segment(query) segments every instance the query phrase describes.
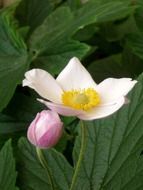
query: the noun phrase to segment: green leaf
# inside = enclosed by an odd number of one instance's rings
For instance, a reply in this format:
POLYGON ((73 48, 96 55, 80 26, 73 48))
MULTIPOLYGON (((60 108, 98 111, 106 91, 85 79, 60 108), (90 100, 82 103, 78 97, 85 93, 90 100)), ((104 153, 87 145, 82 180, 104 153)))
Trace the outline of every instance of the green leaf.
POLYGON ((76 34, 72 37, 76 40, 80 40, 78 41, 86 42, 91 41, 89 40, 93 38, 94 40, 95 34, 96 33, 99 31, 99 27, 98 27, 94 24, 90 24, 92 25, 89 25, 85 27, 82 29, 81 28, 78 32, 77 30, 76 34))
POLYGON ((135 14, 135 19, 138 27, 141 32, 143 32, 143 27, 142 23, 143 17, 143 1, 141 0, 136 0, 135 3, 135 5, 136 3, 138 7, 137 8, 135 14))
POLYGON ((68 42, 64 44, 60 44, 58 48, 58 44, 55 49, 55 51, 51 46, 51 48, 47 54, 44 54, 40 56, 35 60, 34 64, 32 64, 32 67, 37 67, 46 70, 51 73, 54 74, 58 74, 65 66, 71 58, 75 56, 79 58, 85 57, 83 56, 86 55, 87 52, 89 52, 90 48, 89 46, 83 43, 77 42, 79 41, 75 41, 71 40, 73 41, 68 41, 68 42))
POLYGON ((136 78, 141 74, 143 70, 143 66, 142 61, 139 57, 140 56, 135 55, 135 54, 130 47, 127 46, 129 45, 125 45, 124 48, 122 56, 122 61, 124 66, 126 70, 126 72, 127 70, 129 74, 128 77, 135 78, 136 78))
POLYGON ((132 9, 128 4, 123 3, 119 2, 111 3, 107 3, 101 4, 94 1, 90 1, 76 11, 72 12, 68 7, 61 7, 57 9, 45 19, 45 21, 35 30, 31 36, 29 44, 31 52, 35 52, 35 58, 37 58, 33 66, 39 67, 45 69, 54 74, 57 74, 65 65, 72 56, 76 56, 80 58, 84 57, 87 53, 89 51, 89 47, 85 44, 75 41, 71 40, 72 35, 80 29, 85 27, 87 25, 94 23, 109 21, 114 20, 125 17, 125 16, 129 15, 132 9))
POLYGON ((116 54, 103 59, 98 60, 89 64, 88 69, 92 76, 98 84, 98 82, 100 82, 105 79, 110 77, 117 78, 124 77, 129 75, 128 71, 126 70, 124 65, 122 63, 122 55, 120 54, 116 54))
POLYGON ((143 38, 142 34, 138 33, 134 33, 136 34, 130 34, 127 39, 127 43, 128 47, 132 50, 133 53, 142 59, 143 59, 143 38))
POLYGON ((123 19, 121 22, 121 20, 118 22, 111 22, 102 24, 100 30, 101 35, 105 38, 110 42, 121 40, 126 35, 131 33, 136 32, 138 31, 135 20, 133 16, 128 17, 127 19, 123 19))
POLYGON ((3 110, 3 112, 4 114, 9 116, 13 118, 13 119, 18 122, 16 123, 21 122, 28 123, 36 116, 37 112, 39 112, 45 108, 45 106, 36 100, 36 97, 28 96, 22 93, 16 91, 16 92, 13 97, 9 103, 9 104, 6 109, 3 110))
POLYGON ((61 43, 65 35, 68 23, 69 25, 73 19, 73 15, 71 13, 70 9, 65 7, 63 7, 58 9, 48 16, 40 27, 37 28, 32 35, 30 41, 30 47, 31 49, 36 51, 38 55, 46 50, 49 49, 55 45, 57 45, 57 42, 61 43), (40 34, 42 35, 39 35, 40 34))
POLYGON ((39 4, 39 0, 22 0, 20 4, 16 11, 17 17, 22 25, 30 26, 30 31, 32 31, 43 22, 44 19, 51 13, 54 8, 56 4, 56 1, 50 0, 42 0, 39 4))
POLYGON ((37 101, 36 98, 33 98, 25 95, 21 93, 15 93, 13 97, 8 105, 6 109, 5 108, 1 114, 0 112, 0 148, 6 140, 10 138, 14 141, 15 145, 17 144, 17 140, 22 136, 25 136, 26 134, 27 128, 35 117, 37 113, 44 109, 44 106, 37 101))
MULTIPOLYGON (((43 190, 52 189, 48 180, 47 172, 41 165, 38 159, 36 154, 35 147, 34 147, 27 142, 26 139, 22 138, 19 143, 19 154, 20 158, 19 159, 20 163, 19 170, 19 174, 20 186, 21 190, 25 190, 29 189, 34 190, 41 190, 41 186, 43 190)), ((69 185, 71 180, 72 174, 72 168, 65 159, 62 154, 53 149, 48 149, 43 151, 44 155, 45 158, 50 171, 50 174, 54 184, 54 189, 57 190, 65 190, 69 189, 69 185)))
POLYGON ((143 67, 142 60, 138 58, 128 46, 124 45, 124 49, 122 54, 118 54, 112 55, 102 59, 100 59, 90 63, 87 68, 90 73, 96 82, 98 83, 102 81, 107 78, 113 77, 114 78, 130 77, 132 78, 136 77, 143 72, 143 67))
POLYGON ((126 4, 119 2, 112 3, 108 3, 101 5, 96 2, 92 1, 88 3, 87 3, 75 13, 75 15, 72 13, 68 7, 62 7, 58 9, 48 16, 45 20, 41 26, 36 29, 31 37, 30 44, 31 49, 36 51, 38 55, 42 53, 41 52, 47 51, 52 47, 58 43, 56 42, 61 42, 63 43, 64 38, 68 38, 72 36, 76 31, 83 27, 92 23, 102 22, 114 20, 125 17, 126 16, 131 12, 131 8, 126 4))
POLYGON ((14 139, 13 140, 14 145, 18 144, 17 143, 17 141, 21 135, 25 135, 26 134, 26 130, 30 122, 28 124, 27 122, 22 120, 20 121, 19 121, 14 118, 4 114, 0 113, 0 147, 2 147, 5 142, 10 138, 14 139))
POLYGON ((79 9, 77 8, 81 7, 82 3, 81 4, 81 0, 68 0, 67 2, 69 6, 73 11, 79 9))
MULTIPOLYGON (((96 121, 86 122, 85 127, 87 131, 86 138, 86 149, 81 163, 81 167, 78 173, 78 176, 75 187, 74 189, 83 190, 91 189, 96 190, 134 190, 143 189, 143 183, 142 179, 143 171, 142 153, 141 155, 143 144, 143 129, 142 125, 143 121, 143 74, 138 78, 138 82, 128 97, 130 101, 129 105, 125 105, 122 109, 115 114, 105 119, 96 121)), ((80 133, 76 140, 76 144, 74 148, 74 155, 75 163, 77 162, 79 154, 79 150, 81 145, 81 135, 80 133)))
MULTIPOLYGON (((116 1, 119 2, 120 1, 121 2, 128 3, 132 3, 134 5, 133 1, 131 0, 114 0, 115 3, 116 1)), ((101 0, 100 3, 113 2, 113 0, 101 0)), ((99 0, 94 0, 97 1, 99 0)))
POLYGON ((0 189, 5 190, 17 190, 16 186, 15 185, 16 181, 17 173, 15 169, 15 161, 13 156, 13 152, 11 144, 11 140, 7 141, 3 147, 0 152, 0 189))
POLYGON ((125 2, 124 3, 119 1, 115 2, 101 2, 93 0, 92 0, 88 2, 74 14, 76 19, 74 23, 75 25, 75 29, 77 26, 77 29, 84 27, 86 25, 92 24, 93 23, 97 23, 113 21, 124 18, 125 17, 129 15, 133 11, 133 7, 129 6, 129 3, 125 2))
POLYGON ((0 16, 0 66, 0 110, 1 110, 7 105, 13 94, 18 83, 19 84, 20 83, 26 70, 28 66, 27 55, 26 47, 23 41, 19 35, 16 31, 10 17, 7 12, 3 13, 1 11, 0 16))

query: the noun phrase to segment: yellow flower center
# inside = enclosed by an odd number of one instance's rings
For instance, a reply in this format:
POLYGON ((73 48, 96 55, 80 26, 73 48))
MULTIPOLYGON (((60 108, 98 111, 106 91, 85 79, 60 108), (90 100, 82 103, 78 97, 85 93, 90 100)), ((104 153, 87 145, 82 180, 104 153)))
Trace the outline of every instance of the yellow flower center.
POLYGON ((62 95, 62 101, 65 106, 72 107, 72 108, 86 111, 89 110, 94 107, 100 103, 100 98, 98 93, 92 88, 89 88, 81 90, 77 90, 65 91, 62 95))

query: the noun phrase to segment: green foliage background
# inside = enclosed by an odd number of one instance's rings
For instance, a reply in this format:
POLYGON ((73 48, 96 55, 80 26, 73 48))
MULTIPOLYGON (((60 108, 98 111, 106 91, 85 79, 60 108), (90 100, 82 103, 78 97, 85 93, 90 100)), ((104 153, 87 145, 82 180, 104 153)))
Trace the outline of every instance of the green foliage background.
POLYGON ((142 155, 143 145, 143 39, 143 0, 89 0, 86 4, 79 0, 35 0, 21 0, 8 7, 1 7, 0 12, 0 118, 0 189, 5 190, 47 190, 143 190, 143 159, 142 155), (77 172, 77 165, 79 158, 79 154, 82 144, 82 134, 80 130, 80 122, 75 118, 62 118, 64 122, 65 132, 62 138, 56 147, 52 149, 43 151, 49 170, 48 172, 42 167, 37 157, 35 148, 25 139, 27 128, 37 113, 46 108, 36 101, 37 94, 30 89, 21 87, 21 83, 24 77, 24 73, 31 68, 41 68, 46 70, 56 76, 74 55, 79 58, 92 75, 97 83, 108 77, 130 77, 138 80, 138 83, 129 95, 130 103, 124 107, 115 114, 105 119, 85 122, 85 139, 86 145, 80 167, 77 172), (73 179, 76 174, 76 181, 73 179))

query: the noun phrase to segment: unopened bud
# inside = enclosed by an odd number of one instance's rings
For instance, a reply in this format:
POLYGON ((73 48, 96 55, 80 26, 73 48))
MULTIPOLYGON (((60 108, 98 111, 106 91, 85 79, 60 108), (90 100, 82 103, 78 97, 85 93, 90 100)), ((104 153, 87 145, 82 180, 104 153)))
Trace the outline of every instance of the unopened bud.
POLYGON ((27 135, 30 142, 34 145, 40 148, 48 148, 52 147, 57 143, 60 138, 62 134, 63 123, 61 121, 59 115, 55 112, 48 110, 44 110, 36 115, 36 117, 30 125, 28 129, 27 135))

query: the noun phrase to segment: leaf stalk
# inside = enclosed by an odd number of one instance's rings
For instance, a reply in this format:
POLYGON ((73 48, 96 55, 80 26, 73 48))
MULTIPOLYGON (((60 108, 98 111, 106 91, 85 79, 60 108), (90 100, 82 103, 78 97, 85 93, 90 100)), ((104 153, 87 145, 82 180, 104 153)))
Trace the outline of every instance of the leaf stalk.
POLYGON ((53 178, 51 174, 51 172, 48 166, 47 161, 45 158, 44 154, 43 153, 42 149, 41 149, 37 147, 36 146, 36 150, 37 156, 41 164, 46 171, 48 176, 48 180, 50 184, 51 188, 51 190, 54 190, 55 189, 54 186, 53 178))

